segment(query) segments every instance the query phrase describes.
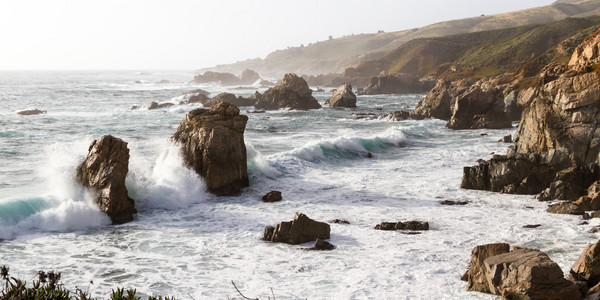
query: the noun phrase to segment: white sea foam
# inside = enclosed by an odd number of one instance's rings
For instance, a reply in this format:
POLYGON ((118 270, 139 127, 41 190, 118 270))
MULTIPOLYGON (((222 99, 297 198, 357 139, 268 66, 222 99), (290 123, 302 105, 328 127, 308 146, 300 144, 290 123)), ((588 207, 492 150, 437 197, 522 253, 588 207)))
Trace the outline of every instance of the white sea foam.
POLYGON ((262 153, 255 148, 250 142, 246 142, 246 148, 249 171, 249 173, 253 174, 262 175, 271 178, 275 178, 281 175, 281 172, 276 169, 262 154, 262 153))
POLYGON ((134 147, 132 151, 131 170, 128 180, 129 186, 138 206, 142 208, 146 207, 153 208, 165 208, 169 209, 189 207, 191 204, 196 203, 206 198, 206 184, 194 171, 189 168, 185 167, 178 147, 170 142, 165 142, 157 145, 163 149, 153 163, 149 169, 147 163, 149 162, 134 158, 133 154, 137 154, 134 147))

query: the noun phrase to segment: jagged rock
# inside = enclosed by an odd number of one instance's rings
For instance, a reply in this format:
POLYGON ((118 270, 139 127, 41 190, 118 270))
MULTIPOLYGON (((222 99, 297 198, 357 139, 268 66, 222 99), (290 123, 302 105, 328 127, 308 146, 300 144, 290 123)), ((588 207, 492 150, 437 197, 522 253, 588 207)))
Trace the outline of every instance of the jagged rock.
POLYGON ((468 89, 475 81, 471 79, 464 79, 456 81, 439 80, 423 100, 420 101, 415 109, 411 114, 411 117, 415 119, 434 118, 444 120, 448 120, 451 118, 454 104, 454 99, 468 89))
POLYGON ((271 191, 262 197, 262 201, 267 202, 275 202, 280 201, 282 200, 282 196, 280 191, 271 191))
POLYGON ((312 241, 316 241, 318 239, 329 239, 330 235, 330 225, 326 223, 315 221, 300 213, 296 213, 293 221, 289 222, 282 222, 275 227, 269 226, 265 227, 263 241, 279 242, 291 244, 300 244, 312 241))
POLYGON ((314 246, 308 249, 311 250, 332 250, 336 247, 334 245, 328 242, 323 240, 324 239, 317 238, 317 239, 314 246))
POLYGON ((476 291, 490 293, 490 288, 487 281, 484 266, 484 261, 488 258, 497 255, 510 252, 510 245, 506 243, 495 243, 493 244, 479 245, 472 250, 469 268, 463 277, 468 282, 467 291, 476 291))
POLYGON ((164 103, 152 102, 148 109, 151 110, 157 109, 170 107, 174 105, 173 103, 164 103))
POLYGON ((260 76, 256 71, 248 69, 245 69, 241 74, 239 78, 240 80, 239 84, 253 84, 262 78, 260 76))
POLYGON ((180 145, 184 162, 204 178, 209 191, 218 195, 234 195, 240 193, 240 189, 249 185, 246 162, 247 162, 246 149, 244 142, 244 132, 248 117, 244 115, 240 115, 238 107, 226 102, 221 102, 209 109, 200 108, 191 111, 184 117, 172 139, 180 145))
POLYGON ((211 107, 221 102, 227 102, 236 106, 239 107, 253 106, 255 103, 255 99, 241 97, 241 96, 236 97, 234 94, 223 92, 212 98, 208 100, 204 103, 201 103, 206 107, 211 107))
POLYGON ((499 140, 498 141, 498 142, 503 143, 510 143, 514 142, 512 141, 512 137, 510 134, 505 136, 499 140))
POLYGON ((34 110, 29 110, 19 111, 18 113, 19 115, 23 115, 27 116, 32 115, 44 114, 48 112, 46 110, 32 109, 34 110))
POLYGON ((473 129, 488 128, 492 129, 509 128, 513 125, 505 112, 504 98, 502 89, 489 85, 480 82, 480 83, 472 86, 462 94, 455 98, 452 108, 452 115, 446 126, 452 129, 473 129))
POLYGON ((345 107, 352 108, 356 107, 356 103, 357 99, 356 95, 352 92, 352 86, 349 84, 344 84, 336 89, 336 90, 332 92, 332 97, 324 103, 332 107, 345 107))
POLYGON ((405 222, 383 222, 375 226, 376 231, 377 230, 429 230, 429 224, 428 222, 416 221, 409 221, 405 222))
POLYGON ((424 80, 413 74, 403 73, 398 74, 390 74, 372 77, 363 92, 366 95, 391 94, 425 93, 431 90, 434 84, 432 81, 424 80))
POLYGON ((598 30, 585 39, 575 50, 568 64, 569 66, 584 69, 589 66, 594 64, 600 62, 600 30, 598 30))
POLYGON ((129 150, 127 147, 127 143, 110 135, 106 135, 92 142, 89 148, 87 156, 85 160, 77 169, 77 180, 84 186, 88 188, 92 191, 95 203, 99 206, 100 210, 106 213, 111 219, 113 224, 120 224, 134 220, 133 216, 136 212, 134 200, 128 197, 125 183, 125 179, 128 172, 129 150))
POLYGON ((180 102, 180 104, 195 103, 199 103, 203 104, 207 102, 209 99, 210 92, 201 89, 197 89, 185 93, 183 96, 188 98, 189 99, 180 102))
POLYGON ((518 250, 489 257, 484 260, 484 271, 487 283, 486 293, 488 288, 490 293, 498 295, 502 295, 504 299, 547 299, 551 300, 572 299, 583 299, 576 284, 565 279, 561 268, 543 252, 538 250, 524 249, 518 249, 518 250))
POLYGON ((258 109, 270 110, 283 109, 281 108, 303 110, 322 108, 321 106, 312 95, 312 91, 303 79, 294 74, 286 74, 283 79, 281 84, 269 89, 262 94, 257 91, 253 97, 256 101, 255 107, 258 109))
POLYGON ((582 253, 578 259, 572 267, 570 273, 573 278, 578 281, 585 281, 587 285, 591 287, 597 285, 600 281, 600 240, 594 244, 586 246, 582 253))

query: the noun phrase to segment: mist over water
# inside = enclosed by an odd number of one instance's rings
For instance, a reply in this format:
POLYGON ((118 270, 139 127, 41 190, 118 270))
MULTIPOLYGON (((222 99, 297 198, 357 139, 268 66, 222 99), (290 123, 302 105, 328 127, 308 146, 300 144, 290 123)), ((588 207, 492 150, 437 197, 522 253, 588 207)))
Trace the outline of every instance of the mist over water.
MULTIPOLYGON (((593 218, 588 226, 580 226, 576 216, 546 214, 546 205, 527 196, 506 195, 459 189, 463 166, 507 149, 497 140, 515 129, 450 131, 442 120, 409 120, 394 122, 382 119, 356 119, 355 113, 365 110, 383 112, 413 108, 423 95, 359 96, 357 110, 323 108, 311 111, 271 111, 261 114, 250 114, 245 136, 250 184, 239 197, 216 197, 208 193, 201 178, 184 166, 177 147, 168 141, 186 113, 200 105, 179 105, 157 110, 145 109, 152 101, 179 103, 182 93, 198 88, 209 90, 213 96, 228 89, 215 85, 188 85, 192 72, 100 72, 32 73, 0 73, 0 240, 0 264, 9 265, 14 275, 29 280, 40 270, 59 270, 66 288, 89 287, 93 296, 104 297, 117 286, 131 287, 145 295, 171 295, 179 298, 218 299, 237 296, 231 280, 247 295, 260 298, 270 297, 272 287, 277 298, 496 299, 489 295, 466 292, 460 277, 466 270, 473 246, 502 241, 524 247, 541 248, 567 272, 585 245, 597 239, 586 231, 599 222, 593 218), (76 168, 83 160, 92 141, 108 133, 127 141, 131 156, 126 184, 131 195, 139 211, 134 222, 116 226, 93 204, 88 192, 75 182, 76 168), (264 226, 290 220, 299 211, 318 221, 349 219, 350 225, 331 224, 331 241, 337 249, 327 252, 301 251, 302 246, 261 242, 264 226), (429 220, 432 229, 418 236, 372 230, 381 221, 429 220), (259 199, 270 190, 282 191, 284 201, 265 204, 259 199), (15 112, 35 108, 48 111, 47 115, 21 116, 15 112), (439 205, 439 200, 467 200, 469 205, 457 207, 439 205), (523 229, 526 224, 543 224, 538 229, 523 229), (155 84, 165 78, 170 84, 155 84), (134 104, 143 108, 131 110, 134 104)), ((254 93, 254 89, 228 91, 245 97, 254 93)), ((330 93, 314 93, 321 104, 330 93)))

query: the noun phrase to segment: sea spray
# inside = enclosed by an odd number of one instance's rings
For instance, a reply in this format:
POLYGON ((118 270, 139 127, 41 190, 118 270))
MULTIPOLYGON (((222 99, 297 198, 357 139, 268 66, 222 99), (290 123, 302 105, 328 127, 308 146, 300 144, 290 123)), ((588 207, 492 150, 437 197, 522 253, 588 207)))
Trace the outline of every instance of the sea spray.
POLYGON ((192 169, 185 167, 180 154, 180 147, 170 142, 165 142, 160 146, 163 150, 158 156, 150 168, 147 167, 147 162, 135 157, 136 150, 135 145, 131 145, 132 151, 132 157, 129 175, 127 181, 130 196, 136 200, 137 207, 142 208, 161 208, 168 209, 185 208, 206 198, 206 185, 200 176, 195 173, 192 169))
POLYGON ((247 142, 246 141, 247 163, 248 171, 250 175, 257 176, 265 176, 269 178, 275 178, 283 174, 273 166, 270 161, 265 158, 262 153, 255 148, 251 143, 247 142))
POLYGON ((41 181, 32 183, 31 190, 40 195, 31 195, 21 194, 12 199, 6 200, 0 203, 0 208, 3 212, 0 216, 0 238, 4 239, 31 232, 42 231, 73 231, 110 224, 110 219, 97 207, 88 191, 76 181, 76 168, 83 160, 87 151, 88 142, 83 139, 77 142, 57 143, 44 148, 45 156, 44 163, 39 167, 38 171, 41 181))

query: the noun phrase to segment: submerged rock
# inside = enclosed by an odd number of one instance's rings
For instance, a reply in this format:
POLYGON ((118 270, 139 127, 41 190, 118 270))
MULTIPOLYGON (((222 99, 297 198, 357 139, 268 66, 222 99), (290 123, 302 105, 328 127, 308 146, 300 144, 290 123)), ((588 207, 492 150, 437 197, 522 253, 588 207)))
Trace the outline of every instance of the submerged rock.
POLYGON ((152 102, 150 106, 149 105, 148 110, 152 110, 157 109, 170 107, 175 105, 172 103, 164 103, 152 102))
POLYGON ((326 223, 315 221, 300 213, 297 212, 292 222, 282 222, 274 227, 270 226, 265 227, 263 239, 264 241, 279 242, 291 244, 300 244, 312 241, 316 241, 318 239, 329 239, 330 235, 330 225, 326 223))
POLYGON ((185 163, 204 178, 209 191, 217 195, 235 195, 240 193, 241 188, 249 186, 246 162, 246 149, 243 136, 248 117, 244 115, 240 115, 237 107, 226 102, 221 102, 209 109, 200 108, 191 111, 184 117, 172 139, 181 146, 182 156, 185 163))
POLYGON ((338 224, 350 224, 350 222, 344 219, 335 219, 330 221, 329 222, 329 223, 338 224))
POLYGON ((322 239, 318 238, 317 239, 314 246, 310 248, 307 249, 310 250, 321 250, 319 251, 328 250, 332 250, 336 247, 334 245, 322 239))
POLYGON ((343 107, 352 108, 356 107, 357 97, 352 91, 352 86, 349 84, 344 84, 336 89, 336 90, 332 92, 332 97, 324 103, 332 107, 343 107))
POLYGON ((376 231, 377 230, 429 230, 429 224, 428 222, 416 221, 409 221, 405 222, 383 222, 375 226, 376 231))
POLYGON ((95 203, 99 206, 100 210, 106 213, 111 219, 113 224, 122 224, 133 220, 133 216, 136 212, 134 200, 128 197, 125 183, 125 179, 128 172, 129 150, 127 147, 127 143, 110 135, 106 135, 92 142, 89 148, 87 156, 85 160, 77 169, 77 180, 84 186, 90 189, 93 194, 95 203))
POLYGON ((262 197, 262 200, 265 202, 275 202, 280 201, 282 200, 282 196, 280 191, 271 191, 262 197))
POLYGON ((312 91, 308 86, 305 80, 294 74, 286 74, 283 79, 281 84, 269 89, 262 94, 256 92, 254 96, 253 96, 256 101, 255 108, 260 109, 267 110, 288 109, 305 110, 322 108, 321 106, 312 95, 312 91))
POLYGON ((20 111, 16 114, 27 116, 32 115, 44 114, 48 112, 46 110, 32 109, 34 110, 28 110, 20 111))

